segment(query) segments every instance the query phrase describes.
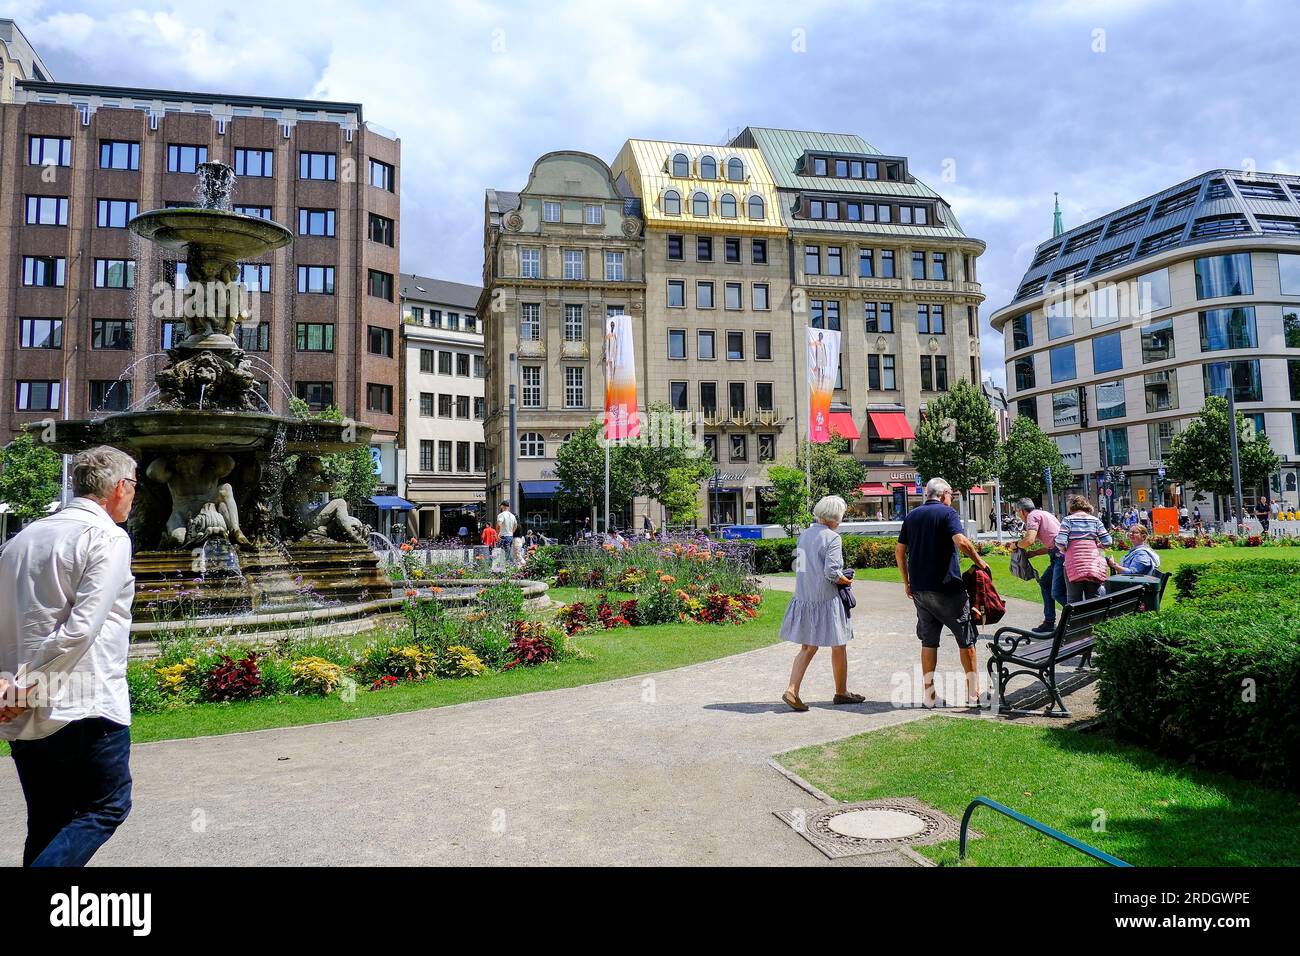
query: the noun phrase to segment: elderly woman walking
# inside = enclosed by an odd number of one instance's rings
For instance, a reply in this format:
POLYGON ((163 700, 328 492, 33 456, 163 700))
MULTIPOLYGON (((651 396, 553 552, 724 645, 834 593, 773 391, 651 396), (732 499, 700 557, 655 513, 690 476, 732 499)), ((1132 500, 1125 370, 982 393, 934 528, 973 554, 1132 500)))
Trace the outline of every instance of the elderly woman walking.
POLYGON ((845 575, 841 539, 836 530, 846 510, 846 502, 838 496, 827 496, 818 501, 813 511, 817 521, 801 533, 797 543, 795 592, 785 614, 780 630, 780 638, 801 645, 792 665, 789 685, 781 699, 793 710, 803 712, 810 708, 800 699, 800 687, 807 668, 820 647, 830 647, 835 688, 834 704, 862 703, 865 697, 847 691, 847 661, 846 644, 853 636, 845 603, 841 599, 840 588, 850 586, 853 578, 845 575))
POLYGON ((1081 495, 1073 495, 1067 500, 1070 513, 1062 522, 1055 540, 1056 547, 1064 552, 1064 567, 1067 584, 1067 599, 1070 604, 1097 596, 1108 574, 1108 564, 1103 548, 1113 545, 1111 534, 1094 514, 1091 502, 1081 495))

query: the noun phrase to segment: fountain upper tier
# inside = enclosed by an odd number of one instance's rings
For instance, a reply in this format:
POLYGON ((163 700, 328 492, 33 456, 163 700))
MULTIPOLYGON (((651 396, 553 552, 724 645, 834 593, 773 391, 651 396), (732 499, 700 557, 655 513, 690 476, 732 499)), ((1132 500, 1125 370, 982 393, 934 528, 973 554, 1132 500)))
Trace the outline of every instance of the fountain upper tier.
POLYGON ((143 212, 130 221, 129 228, 141 237, 171 251, 185 253, 188 261, 198 252, 205 260, 234 264, 241 260, 250 259, 286 245, 291 241, 292 233, 283 225, 258 217, 220 209, 180 207, 143 212))
MULTIPOLYGON (((373 429, 365 424, 286 418, 272 414, 215 410, 157 409, 110 416, 101 420, 85 421, 74 420, 51 423, 54 432, 43 442, 53 450, 62 453, 71 453, 102 444, 108 444, 134 454, 137 459, 169 450, 202 448, 206 451, 230 453, 264 450, 275 446, 284 454, 302 453, 312 455, 346 452, 369 443, 373 429)), ((32 429, 48 427, 38 422, 32 429)))

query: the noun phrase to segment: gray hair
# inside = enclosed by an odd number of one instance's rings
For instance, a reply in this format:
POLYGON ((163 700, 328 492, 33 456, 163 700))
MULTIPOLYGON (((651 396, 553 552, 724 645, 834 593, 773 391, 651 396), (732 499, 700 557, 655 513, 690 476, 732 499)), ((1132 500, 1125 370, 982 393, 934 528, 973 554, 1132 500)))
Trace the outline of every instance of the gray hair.
POLYGON ((839 522, 842 518, 847 509, 847 505, 842 497, 831 495, 820 499, 813 508, 813 514, 816 518, 824 523, 829 522, 839 522))
POLYGON ((925 498, 927 501, 932 500, 939 500, 945 494, 951 493, 952 489, 949 483, 943 479, 935 477, 929 480, 925 487, 925 498))
POLYGON ((1015 507, 1017 511, 1022 511, 1027 513, 1035 510, 1036 506, 1031 498, 1026 497, 1018 500, 1015 507))
POLYGON ((107 498, 120 481, 132 477, 136 470, 136 462, 131 456, 118 449, 104 445, 80 452, 75 456, 72 467, 72 482, 74 494, 79 497, 107 498))

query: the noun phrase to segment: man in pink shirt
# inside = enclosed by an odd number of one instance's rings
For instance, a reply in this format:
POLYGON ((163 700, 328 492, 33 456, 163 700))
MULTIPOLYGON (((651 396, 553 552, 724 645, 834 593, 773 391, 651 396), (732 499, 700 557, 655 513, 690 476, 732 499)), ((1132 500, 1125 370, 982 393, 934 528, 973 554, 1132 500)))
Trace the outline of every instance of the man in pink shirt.
POLYGON ((1022 498, 1015 506, 1025 528, 1024 536, 1012 547, 1025 550, 1030 558, 1045 554, 1049 555, 1049 562, 1040 575, 1039 582, 1044 604, 1044 621, 1033 630, 1038 633, 1049 634, 1054 630, 1056 621, 1056 604, 1066 604, 1066 593, 1063 554, 1055 545, 1055 539, 1060 530, 1060 521, 1050 512, 1036 507, 1030 498, 1022 498))

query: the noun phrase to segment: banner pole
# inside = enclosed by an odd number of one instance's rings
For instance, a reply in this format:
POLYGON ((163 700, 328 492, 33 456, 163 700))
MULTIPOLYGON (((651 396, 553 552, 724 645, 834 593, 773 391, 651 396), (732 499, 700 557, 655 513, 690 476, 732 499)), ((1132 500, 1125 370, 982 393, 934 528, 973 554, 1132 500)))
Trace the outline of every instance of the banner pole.
POLYGON ((608 538, 610 528, 610 442, 607 436, 605 442, 605 469, 604 492, 605 533, 608 538))

